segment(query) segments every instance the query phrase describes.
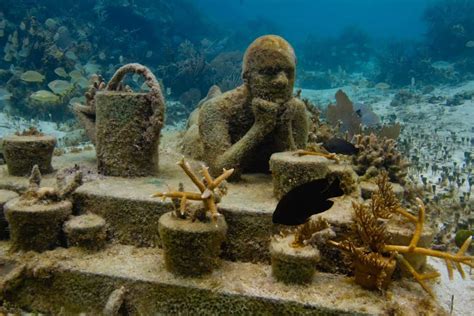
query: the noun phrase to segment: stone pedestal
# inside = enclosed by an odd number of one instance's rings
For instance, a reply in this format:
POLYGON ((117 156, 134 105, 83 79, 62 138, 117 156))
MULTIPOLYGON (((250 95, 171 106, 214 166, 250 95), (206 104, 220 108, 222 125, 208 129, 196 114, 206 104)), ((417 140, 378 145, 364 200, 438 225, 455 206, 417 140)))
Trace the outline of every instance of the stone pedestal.
POLYGON ((161 216, 159 223, 159 232, 164 252, 165 265, 167 270, 178 275, 189 276, 197 276, 212 272, 212 270, 220 265, 220 259, 221 245, 225 238, 227 230, 227 225, 223 216, 219 216, 216 221, 203 222, 195 221, 193 222, 189 219, 180 219, 174 216, 172 211, 161 216))
MULTIPOLYGON (((411 223, 399 224, 393 223, 389 223, 387 230, 391 237, 390 236, 389 244, 408 246, 412 238, 413 234, 415 230, 415 225, 411 223)), ((419 254, 404 254, 405 259, 413 266, 413 268, 419 272, 423 271, 426 265, 426 256, 419 254)), ((434 237, 434 232, 429 226, 425 225, 423 231, 419 240, 418 245, 420 247, 430 248, 434 237)), ((400 265, 402 272, 404 276, 411 276, 411 272, 410 274, 403 265, 400 265)))
POLYGON ((312 246, 294 247, 291 245, 294 239, 294 235, 291 235, 281 238, 277 236, 273 239, 270 245, 270 249, 272 265, 272 275, 279 281, 289 284, 306 284, 311 282, 316 271, 316 265, 320 258, 319 251, 312 246))
POLYGON ((56 138, 52 136, 15 136, 9 136, 4 138, 4 155, 8 168, 9 174, 15 176, 28 176, 31 172, 33 166, 38 165, 41 173, 46 174, 51 173, 53 170, 51 163, 53 153, 56 142, 56 138))
POLYGON ((357 176, 350 165, 341 162, 339 163, 320 156, 310 156, 312 155, 299 156, 294 152, 280 152, 272 155, 270 159, 270 169, 272 173, 274 194, 277 199, 281 199, 286 194, 293 189, 297 187, 315 180, 338 177, 341 183, 341 188, 346 195, 355 194, 358 189, 356 184, 357 180, 357 176))
POLYGON ((9 224, 10 230, 11 247, 13 251, 23 250, 26 251, 31 250, 40 252, 54 248, 60 244, 60 238, 63 223, 72 212, 72 204, 68 201, 64 201, 48 204, 37 204, 29 205, 25 204, 18 198, 9 201, 5 205, 5 216, 9 224))

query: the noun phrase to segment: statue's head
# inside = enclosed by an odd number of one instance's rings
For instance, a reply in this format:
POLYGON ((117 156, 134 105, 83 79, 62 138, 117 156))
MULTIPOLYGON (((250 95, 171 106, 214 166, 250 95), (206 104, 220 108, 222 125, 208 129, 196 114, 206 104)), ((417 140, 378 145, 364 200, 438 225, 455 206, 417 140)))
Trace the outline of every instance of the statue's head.
POLYGON ((242 76, 252 95, 270 101, 281 103, 291 99, 295 79, 296 59, 294 51, 290 44, 280 36, 272 35, 266 35, 256 39, 247 49, 244 56, 242 76))

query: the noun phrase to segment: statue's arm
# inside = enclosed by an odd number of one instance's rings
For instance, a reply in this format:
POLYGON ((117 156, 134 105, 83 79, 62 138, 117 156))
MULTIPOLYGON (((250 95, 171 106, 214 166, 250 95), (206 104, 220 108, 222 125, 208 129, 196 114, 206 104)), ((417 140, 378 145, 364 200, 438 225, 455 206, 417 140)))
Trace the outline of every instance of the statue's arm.
POLYGON ((293 108, 293 116, 291 122, 291 134, 293 138, 293 142, 297 149, 304 149, 307 145, 308 136, 309 132, 309 126, 310 122, 308 114, 304 102, 299 99, 294 99, 292 104, 293 108))
POLYGON ((199 117, 199 131, 204 147, 205 160, 209 163, 212 173, 217 174, 221 172, 223 168, 229 169, 234 167, 236 176, 242 172, 241 167, 243 163, 254 151, 264 138, 275 127, 276 105, 267 103, 269 102, 260 100, 252 103, 252 108, 256 116, 254 124, 242 138, 232 145, 229 131, 229 121, 231 118, 222 113, 219 107, 211 104, 202 107, 202 111, 199 117))

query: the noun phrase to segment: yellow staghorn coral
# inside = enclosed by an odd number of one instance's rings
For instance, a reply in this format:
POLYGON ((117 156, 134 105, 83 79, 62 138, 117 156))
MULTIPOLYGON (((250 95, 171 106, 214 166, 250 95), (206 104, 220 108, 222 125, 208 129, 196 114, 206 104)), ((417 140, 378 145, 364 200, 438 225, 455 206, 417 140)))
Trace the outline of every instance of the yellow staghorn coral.
POLYGON ((181 167, 186 174, 201 192, 187 192, 183 190, 166 192, 158 192, 151 195, 151 197, 161 197, 164 199, 168 198, 175 199, 180 199, 180 217, 184 217, 186 213, 186 204, 188 200, 202 201, 204 205, 204 210, 209 212, 214 221, 218 215, 217 204, 220 200, 221 195, 225 194, 225 191, 220 190, 220 187, 226 179, 232 175, 234 169, 223 170, 223 173, 214 179, 210 175, 208 167, 202 165, 201 173, 204 179, 202 181, 192 169, 188 162, 186 162, 183 157, 177 164, 181 167), (215 192, 219 189, 220 192, 215 192))
POLYGON ((298 156, 308 156, 306 155, 313 156, 318 156, 323 157, 328 159, 333 160, 336 162, 339 162, 340 160, 337 155, 333 153, 329 153, 320 151, 317 151, 313 149, 308 149, 304 150, 298 150, 294 153, 298 156))
MULTIPOLYGON (((403 264, 427 293, 433 296, 432 291, 423 281, 435 278, 440 274, 436 272, 421 274, 417 272, 403 255, 410 254, 418 254, 440 258, 445 260, 450 278, 453 278, 453 265, 464 279, 465 273, 462 267, 463 264, 474 268, 474 256, 469 256, 465 254, 472 241, 472 237, 467 239, 456 254, 452 254, 417 246, 422 233, 425 221, 425 206, 421 200, 417 198, 418 208, 418 215, 414 216, 402 208, 395 196, 389 183, 387 174, 382 174, 377 181, 379 191, 373 194, 369 205, 353 204, 354 209, 355 233, 352 240, 347 240, 340 242, 329 241, 331 245, 349 253, 354 262, 358 262, 379 269, 377 277, 382 276, 392 258, 397 258, 399 263, 403 264), (385 222, 378 220, 390 218, 395 213, 399 214, 416 224, 414 232, 410 242, 407 246, 386 244, 390 237, 385 229, 385 222)), ((377 289, 382 284, 377 279, 377 289)))

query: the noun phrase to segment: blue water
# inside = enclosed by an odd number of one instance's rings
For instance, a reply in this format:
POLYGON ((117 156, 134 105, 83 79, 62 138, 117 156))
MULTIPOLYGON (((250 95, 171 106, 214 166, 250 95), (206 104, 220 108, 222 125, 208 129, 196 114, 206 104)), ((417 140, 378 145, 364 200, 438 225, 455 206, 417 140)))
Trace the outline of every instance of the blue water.
MULTIPOLYGON (((240 84, 241 60, 246 48, 257 36, 271 33, 283 36, 295 49, 298 61, 298 87, 310 89, 326 89, 347 83, 354 74, 359 74, 373 85, 382 82, 396 89, 411 86, 413 77, 421 85, 455 84, 474 78, 474 0, 225 0, 149 0, 121 1, 99 0, 63 1, 1 0, 0 5, 0 110, 28 118, 50 118, 61 121, 74 118, 69 107, 75 102, 83 102, 88 80, 93 73, 101 74, 107 81, 117 68, 127 63, 136 62, 146 65, 160 78, 167 93, 167 99, 181 102, 185 108, 177 116, 169 115, 170 120, 184 120, 212 85, 217 84, 224 90, 229 90, 240 84), (55 80, 66 80, 71 86, 65 95, 59 95, 47 85, 55 80), (31 101, 41 89, 53 94, 54 106, 31 101), (40 79, 34 82, 22 79, 22 74, 29 71, 39 72, 40 79), (58 75, 57 68, 66 72, 65 76, 58 75)), ((126 83, 135 89, 140 89, 142 81, 129 79, 126 83)))
POLYGON ((291 41, 300 41, 310 34, 325 36, 332 36, 336 35, 347 26, 357 26, 375 37, 416 38, 423 36, 426 27, 421 18, 423 12, 428 4, 434 2, 433 0, 290 0, 229 0, 225 1, 215 0, 195 0, 197 6, 220 25, 231 28, 241 27, 249 19, 264 18, 276 24, 281 34, 291 41))

